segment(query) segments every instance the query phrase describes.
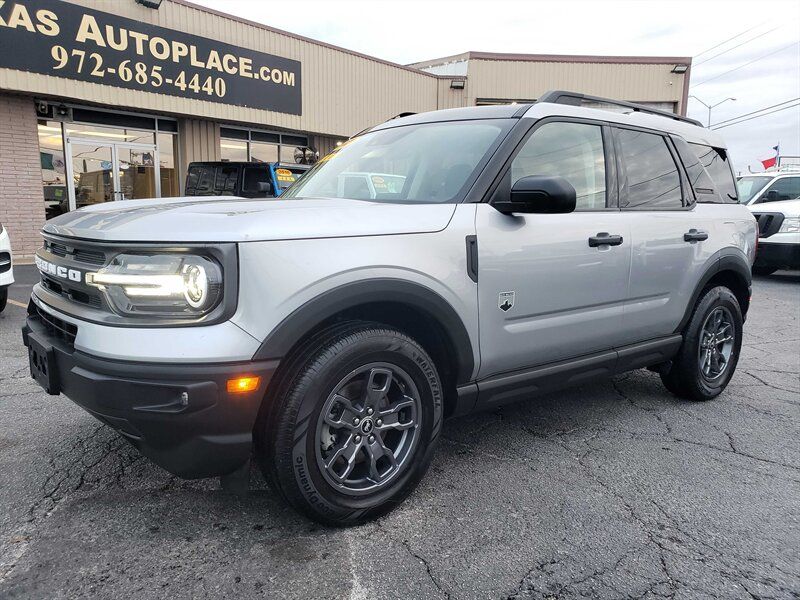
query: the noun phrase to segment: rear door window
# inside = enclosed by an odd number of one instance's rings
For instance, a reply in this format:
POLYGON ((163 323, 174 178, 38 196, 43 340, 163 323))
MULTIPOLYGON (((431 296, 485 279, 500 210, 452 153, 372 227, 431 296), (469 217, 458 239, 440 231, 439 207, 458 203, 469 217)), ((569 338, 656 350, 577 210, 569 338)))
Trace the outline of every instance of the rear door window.
POLYGON ((690 147, 692 148, 707 172, 714 184, 715 191, 721 201, 728 203, 734 203, 738 202, 738 195, 733 174, 726 150, 696 143, 689 143, 690 147))
POLYGON ((226 166, 222 166, 217 168, 214 186, 214 195, 235 195, 236 191, 236 185, 239 173, 238 167, 226 166))
POLYGON ((660 135, 635 130, 617 129, 624 169, 623 187, 620 200, 622 208, 639 208, 657 210, 681 208, 683 204, 683 196, 679 171, 665 138, 660 135))
POLYGON ((213 192, 213 186, 215 170, 213 166, 207 165, 195 165, 188 168, 186 189, 185 192, 187 196, 194 196, 211 195, 213 192))

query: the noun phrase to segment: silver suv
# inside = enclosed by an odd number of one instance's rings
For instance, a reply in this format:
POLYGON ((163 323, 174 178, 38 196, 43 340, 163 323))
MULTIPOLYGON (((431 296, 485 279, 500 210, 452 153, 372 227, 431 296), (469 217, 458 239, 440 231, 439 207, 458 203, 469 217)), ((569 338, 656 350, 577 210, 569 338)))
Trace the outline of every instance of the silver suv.
POLYGON ((453 109, 398 118, 360 134, 323 159, 278 200, 206 198, 125 201, 87 207, 47 222, 37 262, 42 281, 34 288, 23 333, 33 377, 51 394, 62 393, 124 436, 153 461, 183 478, 222 476, 223 488, 243 488, 253 453, 271 486, 296 508, 324 523, 352 525, 391 510, 411 492, 429 466, 444 418, 489 409, 538 394, 643 367, 659 372, 669 391, 689 400, 708 400, 723 392, 736 367, 749 300, 757 223, 739 202, 724 143, 716 134, 687 119, 643 107, 554 91, 534 104, 453 109))

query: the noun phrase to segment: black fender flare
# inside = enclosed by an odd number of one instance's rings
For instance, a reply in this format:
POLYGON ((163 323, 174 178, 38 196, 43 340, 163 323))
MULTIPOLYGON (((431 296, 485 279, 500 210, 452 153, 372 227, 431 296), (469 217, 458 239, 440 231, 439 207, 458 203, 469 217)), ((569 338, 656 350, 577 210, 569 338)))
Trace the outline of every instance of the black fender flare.
POLYGON ((295 344, 322 323, 341 312, 358 306, 381 302, 388 302, 404 304, 423 312, 439 323, 450 344, 450 349, 454 354, 457 367, 456 378, 458 384, 470 381, 474 368, 473 346, 466 327, 457 312, 440 294, 423 285, 405 280, 389 278, 375 278, 342 285, 324 292, 296 309, 268 334, 255 354, 252 360, 281 359, 287 355, 295 344))
MULTIPOLYGON (((684 315, 674 333, 681 333, 691 318, 692 313, 701 293, 711 279, 720 273, 727 271, 731 272, 750 290, 752 283, 752 275, 750 262, 745 254, 737 248, 726 248, 717 252, 709 259, 705 272, 695 287, 690 300, 686 308, 684 315)), ((746 313, 747 307, 743 306, 743 313, 746 313)))

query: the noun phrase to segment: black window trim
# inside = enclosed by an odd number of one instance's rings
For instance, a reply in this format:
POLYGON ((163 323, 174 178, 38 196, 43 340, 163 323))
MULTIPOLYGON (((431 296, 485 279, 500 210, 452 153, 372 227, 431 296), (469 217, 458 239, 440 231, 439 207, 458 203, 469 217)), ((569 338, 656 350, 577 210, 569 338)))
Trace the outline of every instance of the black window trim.
POLYGON ((642 127, 624 124, 612 123, 611 127, 614 133, 616 153, 618 161, 619 175, 619 201, 622 201, 624 184, 627 183, 627 171, 618 134, 619 130, 630 130, 660 136, 665 143, 672 158, 679 177, 681 189, 681 207, 653 207, 645 204, 637 207, 620 206, 620 211, 641 212, 667 212, 690 211, 696 207, 696 201, 691 193, 687 195, 687 190, 691 191, 689 180, 670 135, 663 131, 642 127))
MULTIPOLYGON (((590 125, 600 127, 603 144, 605 164, 606 190, 606 207, 597 209, 577 209, 573 212, 586 213, 596 213, 619 212, 618 164, 616 160, 616 147, 612 138, 611 125, 609 121, 563 116, 550 116, 533 121, 526 129, 522 129, 519 136, 514 136, 512 131, 508 137, 517 140, 506 156, 505 160, 480 201, 484 203, 490 203, 498 191, 514 160, 531 136, 542 126, 552 123, 573 123, 590 125)), ((504 150, 502 145, 498 150, 498 154, 504 150)), ((491 158, 487 167, 494 162, 491 158)), ((520 125, 525 121, 521 120, 520 125)))

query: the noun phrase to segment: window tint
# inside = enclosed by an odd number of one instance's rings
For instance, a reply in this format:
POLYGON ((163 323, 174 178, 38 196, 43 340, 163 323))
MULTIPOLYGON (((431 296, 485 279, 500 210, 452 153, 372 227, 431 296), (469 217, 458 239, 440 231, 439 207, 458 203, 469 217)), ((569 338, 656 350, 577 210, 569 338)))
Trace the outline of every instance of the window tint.
POLYGON ((690 143, 690 145, 713 181, 715 187, 715 191, 723 202, 738 202, 737 190, 728 158, 726 150, 695 143, 690 143))
POLYGON ((511 171, 511 185, 523 177, 536 175, 564 177, 576 190, 576 210, 588 210, 606 208, 606 175, 602 133, 601 126, 573 123, 561 123, 555 122, 546 124, 535 131, 512 162, 511 171))
POLYGON ((217 169, 214 187, 214 195, 234 195, 239 171, 238 167, 219 167, 217 169))
POLYGON ((736 185, 740 203, 747 204, 762 190, 771 179, 770 177, 758 176, 745 176, 737 179, 736 185))
POLYGON ((679 156, 686 170, 692 188, 697 196, 696 199, 699 202, 713 202, 717 201, 717 196, 714 190, 715 185, 694 151, 685 140, 679 137, 672 137, 679 156))
MULTIPOLYGON (((618 130, 622 156, 627 176, 627 202, 623 206, 630 208, 637 207, 648 208, 656 210, 663 209, 678 208, 682 206, 682 193, 679 172, 664 138, 659 135, 624 129, 618 130)), ((625 193, 620 200, 625 201, 625 193)))
POLYGON ((761 197, 760 202, 767 202, 796 199, 800 197, 800 177, 785 177, 775 181, 772 185, 767 188, 761 197))
POLYGON ((188 169, 186 189, 185 192, 187 196, 204 195, 211 195, 212 191, 212 185, 214 177, 214 171, 213 167, 207 166, 193 166, 188 169))
POLYGON ((271 191, 268 185, 266 190, 262 190, 260 184, 269 183, 269 174, 266 166, 262 166, 254 168, 252 167, 245 168, 242 189, 242 194, 248 197, 266 197, 271 191))

